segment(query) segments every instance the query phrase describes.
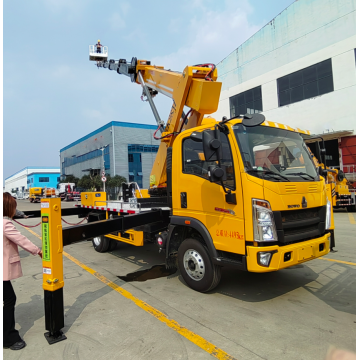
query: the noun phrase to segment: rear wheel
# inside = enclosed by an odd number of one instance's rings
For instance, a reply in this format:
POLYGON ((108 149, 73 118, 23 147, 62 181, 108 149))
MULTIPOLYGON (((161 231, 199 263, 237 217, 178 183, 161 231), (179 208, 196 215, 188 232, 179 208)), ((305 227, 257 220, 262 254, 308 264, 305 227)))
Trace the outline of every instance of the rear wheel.
POLYGON ((99 236, 92 239, 92 243, 96 251, 102 253, 108 251, 110 244, 110 239, 105 237, 106 236, 99 236))
POLYGON ((206 292, 212 290, 219 284, 221 277, 221 268, 213 263, 207 249, 198 241, 194 239, 186 239, 181 244, 178 251, 178 262, 181 275, 190 288, 200 292, 206 292))
POLYGON ((114 251, 116 249, 119 242, 115 240, 110 240, 109 250, 107 251, 114 251))

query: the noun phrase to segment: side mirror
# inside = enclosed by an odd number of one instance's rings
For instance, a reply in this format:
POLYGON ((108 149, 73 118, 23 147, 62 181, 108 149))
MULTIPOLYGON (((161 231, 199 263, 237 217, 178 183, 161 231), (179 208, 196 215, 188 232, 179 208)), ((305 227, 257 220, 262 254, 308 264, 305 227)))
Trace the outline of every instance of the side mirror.
POLYGON ((219 167, 218 165, 210 165, 208 168, 209 175, 210 179, 210 182, 226 181, 226 174, 225 167, 223 166, 219 167))
POLYGON ((345 176, 344 172, 341 170, 339 170, 337 174, 338 181, 341 182, 344 180, 345 176))
MULTIPOLYGON (((322 163, 323 163, 326 169, 326 151, 325 146, 324 148, 320 148, 322 149, 320 150, 322 163)), ((323 145, 324 147, 324 144, 323 145)))
POLYGON ((320 165, 318 168, 319 175, 325 178, 326 180, 327 174, 328 173, 326 169, 325 171, 320 165))
POLYGON ((202 133, 203 148, 204 154, 204 156, 206 161, 216 161, 221 159, 222 157, 222 147, 220 139, 220 134, 219 130, 207 130, 202 133))

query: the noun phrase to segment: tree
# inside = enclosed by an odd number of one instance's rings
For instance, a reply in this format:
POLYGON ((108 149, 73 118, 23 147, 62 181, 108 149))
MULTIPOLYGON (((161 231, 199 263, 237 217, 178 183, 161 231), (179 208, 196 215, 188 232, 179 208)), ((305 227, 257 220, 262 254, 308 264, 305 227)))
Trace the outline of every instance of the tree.
POLYGON ((92 182, 94 189, 95 187, 97 191, 98 191, 102 190, 103 186, 103 182, 101 180, 101 175, 96 175, 92 177, 92 182))
POLYGON ((108 176, 107 175, 106 187, 106 191, 108 195, 112 199, 117 199, 121 186, 122 183, 127 182, 125 178, 119 175, 115 175, 114 177, 108 176))
POLYGON ((95 191, 95 187, 97 191, 102 190, 103 184, 101 180, 101 176, 99 175, 92 176, 90 175, 84 175, 78 182, 78 187, 81 188, 86 189, 90 191, 95 191))
POLYGON ((79 180, 77 186, 80 188, 86 189, 87 190, 91 189, 92 186, 91 179, 90 175, 85 175, 80 179, 79 180))
POLYGON ((119 175, 115 175, 114 177, 110 177, 111 176, 108 177, 108 181, 106 183, 107 187, 112 188, 118 189, 120 188, 122 183, 127 182, 126 178, 123 177, 119 175))
MULTIPOLYGON (((95 191, 95 188, 98 192, 103 190, 103 183, 101 179, 103 176, 99 175, 92 176, 89 174, 84 176, 78 180, 77 187, 83 189, 90 191, 95 191)), ((112 177, 108 174, 106 176, 107 180, 105 185, 107 193, 112 193, 114 197, 119 191, 122 183, 127 182, 126 178, 119 175, 112 177)))

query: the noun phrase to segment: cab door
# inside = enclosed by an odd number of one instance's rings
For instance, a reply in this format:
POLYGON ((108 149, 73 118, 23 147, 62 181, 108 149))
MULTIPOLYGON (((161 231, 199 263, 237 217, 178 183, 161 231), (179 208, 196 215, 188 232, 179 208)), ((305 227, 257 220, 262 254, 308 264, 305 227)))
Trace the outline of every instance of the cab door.
POLYGON ((195 141, 190 132, 187 132, 187 136, 183 134, 179 135, 174 144, 172 173, 173 185, 172 198, 174 215, 197 219, 208 229, 216 249, 239 254, 245 254, 243 202, 239 161, 233 147, 237 144, 231 136, 221 132, 220 137, 222 145, 222 155, 221 164, 226 170, 226 179, 224 183, 226 189, 230 189, 236 196, 236 204, 227 203, 225 199, 225 191, 220 183, 210 182, 208 167, 217 163, 204 161, 203 144, 199 135, 195 141))

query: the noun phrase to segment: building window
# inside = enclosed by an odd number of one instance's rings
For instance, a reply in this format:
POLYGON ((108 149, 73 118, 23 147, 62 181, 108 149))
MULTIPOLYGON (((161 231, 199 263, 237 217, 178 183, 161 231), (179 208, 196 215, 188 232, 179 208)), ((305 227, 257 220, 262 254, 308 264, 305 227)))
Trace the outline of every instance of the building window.
POLYGON ((60 182, 60 177, 57 177, 57 182, 60 182))
POLYGON ((128 154, 128 162, 133 162, 133 154, 128 154))
POLYGON ((110 150, 108 145, 104 150, 104 166, 105 170, 109 170, 110 168, 110 150))
MULTIPOLYGON (((88 160, 98 157, 101 157, 103 154, 102 155, 102 150, 98 149, 96 149, 85 154, 77 156, 75 155, 69 158, 64 158, 64 160, 62 169, 62 173, 64 176, 65 172, 65 167, 67 167, 88 160)), ((108 163, 108 168, 110 168, 110 162, 109 145, 108 145, 104 148, 104 155, 105 167, 107 166, 106 164, 108 163)))
POLYGON ((146 145, 132 144, 128 144, 128 152, 144 152, 157 153, 159 146, 157 145, 146 145))
POLYGON ((49 177, 39 177, 39 182, 49 182, 49 177))
POLYGON ((27 184, 30 184, 30 179, 27 179, 27 184))
POLYGON ((239 115, 259 113, 263 111, 262 104, 262 97, 261 86, 259 86, 241 93, 234 96, 230 97, 229 102, 230 100, 230 116, 233 117, 239 115))
POLYGON ((143 184, 143 177, 142 168, 141 157, 141 153, 131 153, 133 154, 128 154, 129 156, 129 161, 128 165, 129 173, 129 181, 136 182, 139 186, 141 188, 143 184), (131 160, 130 162, 130 158, 131 156, 131 160))
POLYGON ((328 93, 334 91, 331 59, 329 59, 298 71, 277 79, 278 93, 278 98, 279 106, 283 106, 328 93))

